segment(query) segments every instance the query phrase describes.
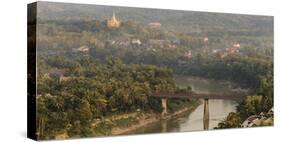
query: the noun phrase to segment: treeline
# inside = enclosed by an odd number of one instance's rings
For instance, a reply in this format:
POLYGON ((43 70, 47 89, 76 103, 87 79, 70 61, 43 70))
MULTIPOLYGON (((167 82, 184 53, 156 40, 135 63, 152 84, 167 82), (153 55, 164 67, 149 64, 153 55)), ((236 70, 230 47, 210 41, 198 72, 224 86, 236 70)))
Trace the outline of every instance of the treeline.
POLYGON ((187 11, 183 11, 160 9, 134 8, 118 7, 105 6, 97 5, 88 5, 66 4, 68 3, 61 4, 41 2, 41 8, 39 12, 40 18, 45 19, 56 19, 61 21, 68 19, 74 20, 89 19, 87 20, 95 19, 99 19, 108 18, 112 16, 112 11, 116 12, 117 17, 121 19, 121 21, 128 20, 136 21, 140 23, 148 23, 156 21, 161 22, 163 26, 169 26, 171 31, 172 30, 179 32, 186 32, 201 31, 203 27, 205 32, 211 31, 239 29, 244 30, 259 30, 266 31, 270 30, 273 31, 272 27, 273 23, 273 17, 269 16, 263 16, 247 15, 235 14, 213 13, 205 12, 187 11))
MULTIPOLYGON (((76 21, 78 20, 70 21, 72 20, 60 21, 53 20, 43 21, 39 20, 38 25, 38 36, 37 41, 39 46, 38 51, 44 54, 48 53, 53 50, 60 51, 59 53, 69 51, 73 48, 78 48, 85 45, 94 48, 106 48, 111 46, 106 43, 109 41, 118 41, 125 42, 129 41, 133 39, 139 39, 143 46, 149 39, 157 39, 169 41, 177 40, 179 47, 187 49, 193 48, 201 48, 204 44, 202 35, 191 36, 186 34, 181 34, 169 31, 169 30, 161 28, 157 29, 151 28, 147 25, 143 25, 136 23, 132 21, 122 21, 120 28, 115 29, 111 29, 106 26, 106 20, 84 20, 76 21)), ((122 47, 123 46, 115 45, 118 47, 122 47)), ((133 48, 133 45, 128 46, 133 48)))
POLYGON ((257 88, 260 83, 261 77, 265 76, 268 72, 272 70, 273 64, 271 60, 262 59, 262 58, 243 56, 232 56, 221 59, 222 58, 215 58, 205 57, 199 54, 194 58, 190 60, 185 60, 174 69, 176 73, 188 76, 196 76, 216 79, 221 80, 227 80, 238 83, 241 87, 250 88, 257 88))
POLYGON ((168 50, 170 49, 159 49, 154 52, 150 50, 144 50, 136 48, 128 48, 124 49, 114 48, 92 48, 90 51, 90 55, 97 58, 104 60, 109 55, 113 55, 118 57, 128 64, 136 64, 140 63, 145 64, 149 64, 161 66, 165 66, 173 69, 174 73, 179 75, 190 76, 194 76, 217 79, 220 80, 227 80, 232 81, 238 83, 241 87, 250 88, 257 88, 260 82, 260 77, 265 76, 270 69, 271 71, 273 67, 273 63, 271 58, 263 57, 258 55, 248 56, 230 56, 223 58, 215 55, 209 56, 205 53, 196 52, 192 54, 192 58, 187 58, 183 55, 184 50, 180 49, 168 50))
POLYGON ((197 49, 203 47, 213 49, 220 49, 230 47, 235 43, 240 43, 242 47, 241 51, 248 53, 258 53, 272 56, 273 52, 273 35, 270 34, 270 30, 266 32, 262 30, 243 30, 239 29, 230 31, 226 30, 218 30, 205 33, 198 32, 189 34, 178 32, 174 32, 165 28, 151 28, 147 25, 145 25, 131 21, 122 21, 120 28, 114 29, 109 29, 106 25, 106 20, 91 20, 84 19, 80 20, 38 20, 38 45, 40 45, 39 51, 47 51, 51 49, 64 50, 75 48, 85 45, 92 47, 107 47, 106 42, 109 40, 122 39, 122 40, 130 38, 140 39, 141 43, 146 43, 150 39, 176 40, 180 43, 177 47, 191 49, 197 49), (204 43, 203 38, 208 36, 209 40, 208 43, 204 43), (261 32, 264 34, 259 34, 261 32))
POLYGON ((238 111, 229 113, 229 114, 223 121, 218 124, 217 129, 224 128, 236 128, 247 127, 268 126, 273 126, 274 124, 274 114, 273 109, 274 103, 274 99, 273 95, 274 93, 273 88, 274 90, 273 79, 273 75, 271 71, 269 71, 267 75, 261 78, 261 80, 256 94, 252 96, 248 96, 246 99, 239 103, 236 109, 238 111), (249 126, 246 126, 249 124, 243 124, 245 120, 246 121, 250 121, 246 119, 250 118, 248 117, 252 117, 252 119, 257 119, 255 123, 249 126), (245 126, 242 125, 247 125, 245 126))
MULTIPOLYGON (((101 63, 95 59, 90 57, 82 57, 79 59, 73 59, 80 66, 81 74, 77 75, 72 74, 68 80, 60 80, 58 76, 46 75, 43 71, 39 71, 37 103, 37 123, 38 137, 44 139, 53 138, 57 134, 62 132, 66 133, 71 137, 76 137, 91 136, 95 135, 95 131, 91 127, 92 120, 97 118, 101 119, 109 115, 131 112, 138 110, 143 111, 151 111, 157 113, 161 113, 162 109, 160 100, 149 96, 149 94, 156 92, 169 92, 173 93, 176 89, 172 76, 172 70, 166 68, 149 65, 137 65, 135 64, 127 65, 121 62, 121 60, 114 58, 109 58, 105 63, 101 63)), ((72 66, 66 66, 68 62, 57 57, 52 58, 63 61, 54 62, 47 62, 44 69, 44 61, 41 60, 39 64, 42 66, 43 70, 53 67, 59 68, 63 67, 71 70, 72 66)), ((169 102, 170 106, 174 106, 173 110, 180 105, 187 103, 188 100, 173 100, 169 102)))

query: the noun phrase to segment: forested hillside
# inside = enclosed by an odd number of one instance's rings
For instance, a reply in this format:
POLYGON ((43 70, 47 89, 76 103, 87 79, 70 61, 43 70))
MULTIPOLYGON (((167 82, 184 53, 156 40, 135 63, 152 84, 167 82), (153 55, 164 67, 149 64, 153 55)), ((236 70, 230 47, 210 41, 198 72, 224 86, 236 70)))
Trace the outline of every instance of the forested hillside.
POLYGON ((39 19, 55 19, 78 20, 85 19, 89 20, 106 19, 111 16, 114 11, 122 21, 134 21, 143 24, 147 24, 151 22, 159 22, 163 25, 171 30, 174 30, 188 33, 191 32, 206 32, 218 30, 235 31, 238 29, 248 31, 250 28, 252 32, 261 30, 265 32, 272 33, 273 29, 270 25, 272 25, 273 21, 272 17, 264 16, 240 15, 217 13, 200 12, 173 10, 140 8, 120 7, 104 6, 96 5, 74 4, 76 5, 65 3, 55 3, 41 2, 39 5, 40 8, 38 12, 39 19))
MULTIPOLYGON (((37 92, 36 96, 37 102, 37 136, 41 139, 52 139, 62 134, 66 137, 79 137, 113 135, 118 130, 127 128, 152 119, 159 120, 162 110, 161 99, 150 97, 154 93, 175 93, 179 92, 190 93, 194 89, 189 85, 178 87, 175 82, 175 76, 196 77, 232 83, 236 85, 228 87, 232 90, 251 90, 251 95, 237 105, 237 111, 220 123, 218 128, 225 128, 240 127, 243 120, 252 115, 270 110, 273 106, 273 17, 267 16, 258 16, 182 11, 119 7, 60 3, 38 2, 37 25, 29 25, 30 29, 37 27, 36 35, 29 35, 28 43, 34 43, 36 38, 37 64, 37 92), (111 20, 121 24, 111 28, 107 22, 111 20)), ((168 103, 168 113, 172 113, 183 109, 187 110, 196 107, 201 102, 196 99, 171 99, 168 103)), ((263 125, 273 125, 273 119, 272 122, 263 125)))

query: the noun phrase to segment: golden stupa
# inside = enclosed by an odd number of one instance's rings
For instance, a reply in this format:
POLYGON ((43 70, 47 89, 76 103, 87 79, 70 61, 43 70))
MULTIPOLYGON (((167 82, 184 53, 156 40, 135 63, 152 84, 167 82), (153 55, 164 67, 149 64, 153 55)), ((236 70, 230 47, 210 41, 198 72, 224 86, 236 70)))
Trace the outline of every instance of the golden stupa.
POLYGON ((110 28, 116 28, 120 27, 120 21, 116 19, 118 18, 115 17, 115 13, 113 13, 113 15, 111 19, 107 21, 107 26, 110 28))

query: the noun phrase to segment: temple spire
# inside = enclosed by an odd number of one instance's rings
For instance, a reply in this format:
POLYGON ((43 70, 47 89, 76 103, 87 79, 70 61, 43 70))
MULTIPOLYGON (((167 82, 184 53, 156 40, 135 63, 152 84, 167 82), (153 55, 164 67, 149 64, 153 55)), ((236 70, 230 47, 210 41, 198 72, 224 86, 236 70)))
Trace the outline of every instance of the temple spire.
POLYGON ((118 28, 120 25, 120 21, 118 21, 115 15, 115 13, 113 10, 113 14, 111 19, 107 21, 107 26, 110 28, 118 28))

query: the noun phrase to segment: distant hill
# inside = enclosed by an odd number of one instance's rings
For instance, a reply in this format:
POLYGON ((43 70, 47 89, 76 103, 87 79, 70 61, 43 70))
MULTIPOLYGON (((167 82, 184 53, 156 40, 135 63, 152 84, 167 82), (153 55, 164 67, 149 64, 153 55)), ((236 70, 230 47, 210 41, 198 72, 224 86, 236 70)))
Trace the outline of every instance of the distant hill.
POLYGON ((64 3, 44 2, 38 2, 38 13, 39 19, 44 20, 84 20, 103 19, 107 19, 112 16, 112 13, 115 12, 118 18, 124 21, 134 21, 141 24, 147 24, 151 22, 159 22, 165 27, 169 29, 184 32, 208 32, 218 30, 225 30, 232 31, 230 30, 261 31, 265 31, 269 33, 273 32, 273 16, 255 16, 251 15, 231 14, 200 12, 189 11, 171 10, 156 9, 138 8, 123 7, 103 6, 99 5, 77 4, 64 3))

